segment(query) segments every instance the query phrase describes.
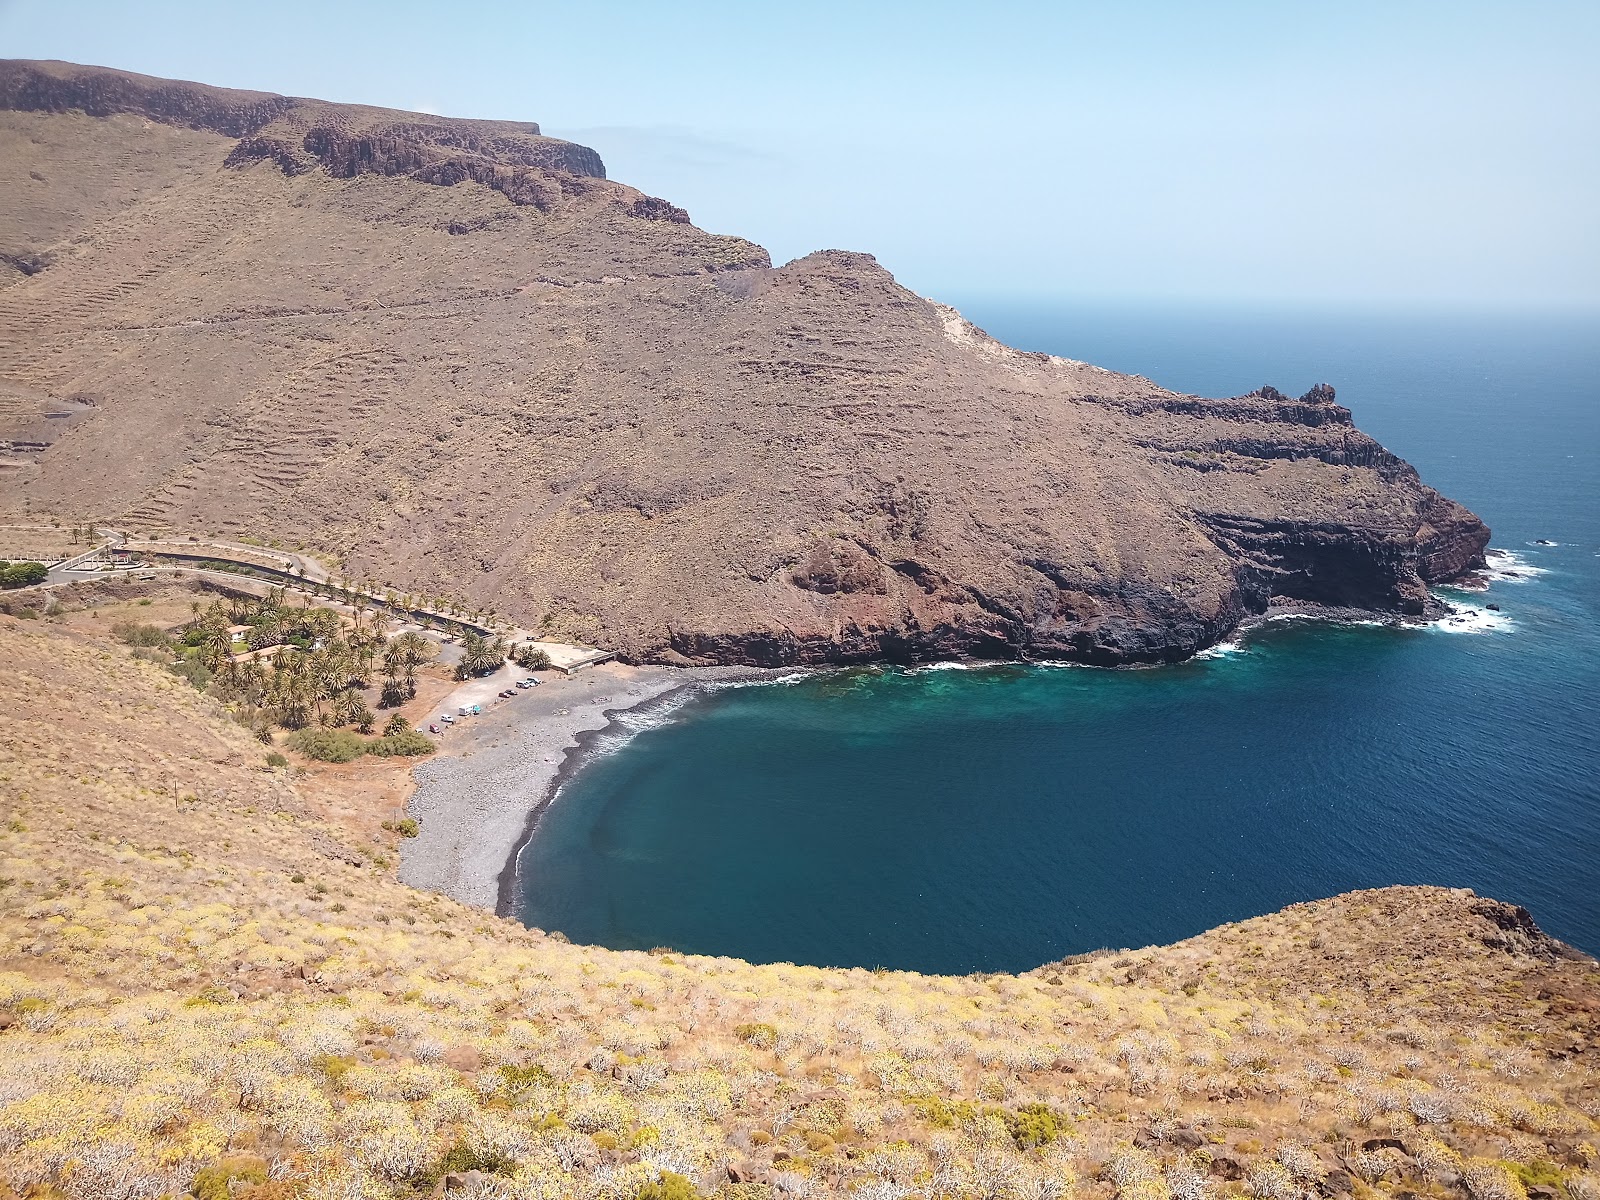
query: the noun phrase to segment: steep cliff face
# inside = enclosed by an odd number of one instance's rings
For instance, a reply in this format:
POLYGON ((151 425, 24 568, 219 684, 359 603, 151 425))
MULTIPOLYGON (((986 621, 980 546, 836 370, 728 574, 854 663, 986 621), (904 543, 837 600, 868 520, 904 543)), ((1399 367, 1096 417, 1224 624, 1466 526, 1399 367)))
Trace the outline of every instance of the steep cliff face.
POLYGON ((337 554, 348 572, 498 608, 556 636, 589 638, 632 659, 773 664, 971 656, 1068 658, 1099 663, 1176 660, 1216 641, 1275 597, 1416 616, 1429 610, 1428 586, 1480 564, 1488 530, 1359 429, 1326 385, 1295 399, 1268 388, 1220 401, 1175 394, 1140 378, 1000 345, 944 307, 906 291, 871 256, 827 250, 774 269, 760 246, 698 230, 678 207, 606 179, 591 151, 541 137, 531 123, 467 122, 178 84, 59 64, 1 65, 1 136, 0 249, 44 264, 0 289, 0 380, 21 445, 0 473, 0 510, 117 520, 128 527, 271 537, 337 554), (82 416, 53 426, 40 407, 76 398, 82 416))
POLYGON ((129 113, 149 120, 241 139, 226 161, 234 167, 269 157, 290 174, 320 166, 339 179, 368 173, 408 175, 420 181, 450 186, 469 178, 509 194, 515 203, 533 202, 518 197, 528 192, 527 169, 604 178, 601 158, 590 148, 541 136, 538 123, 464 120, 199 85, 65 63, 0 60, 0 109, 65 115, 77 111, 100 118, 129 113))

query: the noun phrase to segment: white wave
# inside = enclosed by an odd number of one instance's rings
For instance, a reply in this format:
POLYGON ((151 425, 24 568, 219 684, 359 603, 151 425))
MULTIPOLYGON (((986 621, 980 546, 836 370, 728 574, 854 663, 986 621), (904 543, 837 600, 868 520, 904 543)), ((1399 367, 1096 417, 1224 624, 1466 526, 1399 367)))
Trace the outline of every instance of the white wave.
POLYGON ((943 661, 934 663, 920 664, 906 669, 908 673, 918 674, 927 672, 944 671, 966 671, 975 669, 971 664, 952 661, 943 661))
POLYGON ((731 689, 752 688, 791 685, 803 682, 835 668, 799 668, 777 675, 721 680, 700 680, 688 686, 687 691, 702 693, 731 689))
POLYGON ((1511 632, 1515 627, 1509 616, 1501 611, 1492 610, 1485 606, 1453 601, 1448 603, 1450 611, 1447 615, 1430 623, 1430 627, 1443 632, 1454 633, 1480 634, 1496 632, 1511 632))
POLYGON ((1242 640, 1230 640, 1221 642, 1198 652, 1192 657, 1197 660, 1227 658, 1249 652, 1242 640))
POLYGON ((1486 553, 1486 568, 1480 573, 1486 582, 1525 582, 1549 573, 1548 569, 1533 565, 1522 556, 1512 551, 1491 547, 1486 553))
POLYGON ((584 756, 586 761, 613 753, 626 745, 640 734, 663 726, 672 722, 680 709, 693 700, 698 689, 692 686, 682 688, 645 703, 642 707, 625 709, 614 713, 608 726, 588 739, 584 747, 584 756))

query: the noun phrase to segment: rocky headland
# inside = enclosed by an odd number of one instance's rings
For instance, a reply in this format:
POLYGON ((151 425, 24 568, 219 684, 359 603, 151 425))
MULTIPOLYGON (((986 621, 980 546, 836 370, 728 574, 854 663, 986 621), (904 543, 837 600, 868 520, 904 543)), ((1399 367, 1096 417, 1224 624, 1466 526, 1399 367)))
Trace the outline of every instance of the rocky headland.
POLYGON ((593 151, 542 136, 533 122, 464 121, 174 82, 61 63, 4 62, 0 84, 0 432, 0 512, 116 522, 129 528, 271 538, 335 555, 348 573, 495 608, 555 637, 588 639, 638 663, 771 665, 959 657, 1054 658, 1108 664, 1181 660, 1279 600, 1416 617, 1430 613, 1429 587, 1481 565, 1489 530, 1354 425, 1327 385, 1294 399, 1268 387, 1226 400, 1177 395, 1145 379, 1001 345, 945 307, 907 291, 869 255, 826 250, 775 268, 760 246, 696 229, 682 210, 609 179, 593 151))

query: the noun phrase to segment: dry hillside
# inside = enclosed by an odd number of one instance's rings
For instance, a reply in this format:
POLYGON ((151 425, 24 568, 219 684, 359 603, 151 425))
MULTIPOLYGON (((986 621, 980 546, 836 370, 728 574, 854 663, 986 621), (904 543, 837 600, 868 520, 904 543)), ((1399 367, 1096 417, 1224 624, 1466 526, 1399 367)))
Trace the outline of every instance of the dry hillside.
POLYGON ((0 725, 0 1197, 117 1200, 193 1195, 206 1200, 346 1200, 429 1196, 621 1200, 679 1197, 1015 1198, 1465 1200, 1598 1200, 1600 965, 1542 936, 1522 910, 1464 892, 1419 887, 1350 894, 1222 928, 1174 946, 1112 953, 1015 976, 934 977, 584 948, 395 883, 388 850, 315 821, 309 782, 264 769, 262 747, 181 681, 111 645, 48 623, 0 617, 0 691, 30 700, 0 725))
POLYGON ((781 662, 962 655, 1051 656, 1106 662, 1179 658, 1217 639, 1274 596, 1411 614, 1428 607, 1425 586, 1478 564, 1488 530, 1353 425, 1326 387, 1294 400, 1271 391, 1219 402, 1175 395, 1143 379, 1001 346, 941 306, 906 291, 869 256, 826 251, 774 269, 760 246, 699 230, 674 206, 607 179, 593 152, 540 136, 531 123, 462 121, 212 88, 56 63, 5 62, 0 75, 0 513, 274 539, 339 555, 350 571, 415 591, 460 593, 558 635, 585 637, 636 660, 781 662))

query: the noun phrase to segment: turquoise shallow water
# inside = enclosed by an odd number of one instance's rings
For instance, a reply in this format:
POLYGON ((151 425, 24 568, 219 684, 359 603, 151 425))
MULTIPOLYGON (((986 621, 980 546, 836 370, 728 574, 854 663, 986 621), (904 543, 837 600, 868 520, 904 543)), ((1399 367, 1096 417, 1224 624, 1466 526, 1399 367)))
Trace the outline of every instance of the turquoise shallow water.
POLYGON ((1302 899, 1398 881, 1466 886, 1529 906, 1547 929, 1591 951, 1600 950, 1600 482, 1599 339, 1592 323, 1571 319, 1228 316, 969 304, 968 314, 1005 340, 1140 372, 1179 389, 1230 395, 1270 382, 1288 392, 1329 378, 1364 427, 1486 518, 1501 545, 1541 572, 1456 599, 1479 610, 1458 632, 1274 621, 1222 652, 1182 666, 1132 671, 1037 667, 833 672, 771 686, 720 689, 602 736, 592 757, 545 813, 519 862, 522 918, 579 940, 619 947, 664 946, 757 959, 958 971, 1023 968, 1089 948, 1165 942, 1302 899))

